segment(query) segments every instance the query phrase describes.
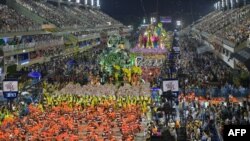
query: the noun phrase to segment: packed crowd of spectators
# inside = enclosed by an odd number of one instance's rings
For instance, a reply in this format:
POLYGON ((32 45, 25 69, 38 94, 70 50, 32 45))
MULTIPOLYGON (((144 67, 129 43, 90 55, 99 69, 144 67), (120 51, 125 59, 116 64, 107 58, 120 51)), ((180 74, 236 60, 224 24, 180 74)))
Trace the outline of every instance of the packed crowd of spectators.
POLYGON ((18 14, 15 10, 12 9, 7 7, 6 5, 1 5, 0 3, 0 32, 20 31, 28 31, 34 29, 36 27, 38 27, 35 23, 22 15, 18 14))
POLYGON ((35 35, 31 35, 17 36, 12 37, 14 38, 9 38, 1 39, 1 43, 0 45, 15 45, 31 43, 44 42, 48 41, 47 42, 55 40, 61 40, 64 38, 61 36, 57 36, 50 34, 39 34, 35 35))
POLYGON ((248 90, 248 86, 243 86, 242 84, 237 86, 236 85, 233 81, 233 70, 228 66, 217 58, 213 53, 209 53, 199 54, 196 52, 196 48, 193 43, 196 41, 190 38, 185 40, 183 43, 181 40, 181 45, 184 49, 181 55, 183 59, 181 64, 183 64, 181 70, 182 68, 183 73, 188 74, 188 75, 185 79, 186 87, 186 91, 195 91, 196 94, 203 95, 203 96, 207 94, 208 93, 212 95, 213 96, 228 96, 228 93, 230 93, 234 95, 234 96, 238 95, 238 96, 247 94, 248 90))
MULTIPOLYGON (((42 64, 38 64, 32 65, 28 67, 24 67, 21 71, 22 75, 23 73, 22 79, 23 81, 28 80, 27 78, 27 74, 32 71, 36 71, 41 72, 42 76, 43 77, 47 76, 48 82, 50 83, 63 85, 69 82, 74 82, 82 84, 86 84, 91 83, 90 79, 94 80, 99 78, 100 79, 99 75, 96 75, 99 73, 97 68, 98 64, 96 60, 97 56, 102 50, 103 49, 99 46, 86 52, 75 57, 72 55, 70 55, 62 57, 52 57, 51 61, 42 64)), ((43 51, 40 52, 44 55, 42 56, 50 55, 54 55, 60 54, 64 47, 58 46, 58 48, 53 49, 53 51, 49 50, 43 51)))
POLYGON ((194 101, 196 100, 189 101, 188 102, 186 98, 182 99, 181 98, 179 105, 181 121, 186 124, 186 129, 187 139, 194 141, 194 140, 199 141, 197 140, 208 141, 214 140, 212 141, 218 141, 219 137, 218 132, 216 128, 215 122, 216 114, 214 110, 213 105, 206 105, 205 102, 201 103, 198 101, 194 101))
MULTIPOLYGON (((43 23, 50 23, 54 24, 59 27, 66 28, 71 28, 82 27, 86 28, 101 27, 108 27, 112 25, 117 25, 121 26, 122 24, 108 15, 104 13, 97 9, 93 9, 84 7, 80 7, 67 5, 62 4, 61 6, 56 6, 51 3, 40 0, 36 1, 30 0, 16 0, 17 3, 26 8, 30 11, 45 19, 48 22, 43 23)), ((6 5, 0 5, 0 32, 20 32, 37 30, 41 30, 41 25, 32 20, 25 16, 20 14, 6 5)))
POLYGON ((43 48, 57 46, 59 45, 60 46, 64 44, 64 41, 62 36, 55 36, 51 34, 42 34, 38 35, 31 35, 19 36, 15 36, 12 38, 7 38, 6 41, 3 41, 3 50, 6 51, 11 51, 17 49, 22 49, 35 47, 36 48, 43 48))
POLYGON ((120 24, 121 24, 121 23, 112 18, 106 14, 105 14, 102 12, 98 10, 90 9, 86 9, 75 7, 74 10, 76 10, 77 14, 82 14, 77 16, 82 16, 84 15, 83 19, 84 18, 88 17, 87 18, 87 22, 88 20, 91 25, 102 26, 107 26, 113 24, 113 25, 120 24))
POLYGON ((72 27, 76 26, 85 27, 106 26, 110 25, 110 23, 113 24, 120 24, 119 22, 113 19, 107 15, 98 10, 93 10, 88 8, 84 8, 72 6, 67 6, 62 4, 60 7, 54 6, 54 5, 47 2, 42 1, 24 0, 17 0, 17 2, 25 7, 29 10, 33 12, 46 19, 47 21, 52 23, 60 27, 72 27))
POLYGON ((180 122, 184 124, 186 128, 187 140, 198 141, 198 140, 205 141, 218 141, 222 139, 224 125, 234 124, 233 125, 250 125, 249 102, 249 98, 246 97, 249 95, 249 86, 237 86, 232 80, 233 70, 220 61, 215 57, 213 53, 208 53, 200 54, 196 53, 196 48, 198 47, 195 40, 189 37, 184 37, 180 40, 180 44, 182 48, 181 55, 182 73, 187 74, 184 79, 182 90, 185 89, 187 90, 181 92, 185 94, 179 96, 178 101, 178 108, 180 112, 180 122))
POLYGON ((73 32, 72 34, 77 37, 85 37, 89 35, 99 34, 95 31, 80 31, 78 32, 73 32))
POLYGON ((250 11, 250 5, 247 5, 240 8, 236 8, 231 10, 221 11, 215 11, 209 14, 200 20, 195 26, 198 30, 206 32, 210 34, 214 34, 218 37, 225 39, 235 44, 238 44, 245 40, 249 37, 250 31, 250 15, 249 17, 250 11))
POLYGON ((29 43, 36 42, 47 41, 54 40, 58 40, 62 39, 62 36, 55 36, 51 34, 42 34, 38 35, 26 36, 22 36, 21 41, 23 43, 29 43))
POLYGON ((114 24, 122 24, 120 22, 112 18, 108 15, 107 14, 102 12, 99 10, 95 10, 93 11, 100 15, 100 16, 98 17, 103 19, 103 21, 108 21, 114 24))
POLYGON ((248 112, 249 108, 249 100, 245 99, 240 99, 236 101, 226 100, 226 99, 216 103, 212 103, 210 98, 202 100, 198 100, 197 98, 190 99, 190 95, 187 96, 180 99, 179 107, 181 115, 181 121, 186 123, 187 133, 188 137, 187 138, 191 140, 213 140, 215 141, 220 140, 223 135, 223 129, 224 125, 250 125, 250 113, 248 112))
POLYGON ((86 20, 87 21, 88 21, 89 26, 93 27, 94 26, 107 25, 107 23, 103 21, 99 18, 99 15, 95 15, 97 14, 92 11, 94 10, 79 8, 81 7, 75 7, 71 9, 73 10, 71 11, 75 12, 75 16, 78 16, 86 20))
POLYGON ((50 22, 55 24, 56 25, 60 27, 65 26, 83 25, 85 24, 79 19, 78 18, 71 15, 59 8, 45 2, 39 1, 41 2, 30 0, 18 0, 17 2, 22 5, 26 7, 26 8, 44 18, 50 22))
POLYGON ((110 32, 114 33, 113 32, 119 33, 119 30, 121 30, 115 27, 111 28, 106 28, 98 30, 99 29, 95 30, 90 30, 78 31, 72 32, 70 33, 79 38, 82 38, 93 35, 99 35, 103 33, 106 34, 106 37, 110 32))
MULTIPOLYGON (((87 28, 89 27, 104 26, 108 26, 116 24, 121 24, 121 23, 112 18, 106 14, 105 14, 99 10, 79 7, 74 7, 63 5, 61 7, 57 7, 49 3, 43 1, 23 0, 17 0, 17 2, 32 12, 33 12, 46 20, 51 23, 55 24, 56 26, 63 27, 76 27, 78 26, 87 28)), ((0 24, 0 31, 2 32, 25 31, 36 30, 40 30, 41 27, 33 21, 22 15, 21 15, 14 10, 10 8, 6 5, 0 5, 0 17, 1 15, 0 24)))
POLYGON ((221 134, 223 133, 223 125, 250 125, 250 111, 249 113, 250 104, 249 100, 243 100, 242 102, 238 103, 227 103, 218 105, 213 109, 216 109, 215 112, 217 116, 216 119, 218 126, 218 128, 221 134))

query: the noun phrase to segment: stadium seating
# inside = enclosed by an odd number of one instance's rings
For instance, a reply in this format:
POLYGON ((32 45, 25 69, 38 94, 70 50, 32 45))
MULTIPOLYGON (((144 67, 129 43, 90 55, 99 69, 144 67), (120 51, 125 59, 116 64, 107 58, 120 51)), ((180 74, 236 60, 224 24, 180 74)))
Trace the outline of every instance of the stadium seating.
POLYGON ((0 32, 18 31, 28 31, 34 29, 34 28, 39 26, 34 23, 34 22, 28 19, 22 15, 19 14, 12 9, 9 8, 5 5, 1 5, 0 3, 0 32))
MULTIPOLYGON (((65 5, 57 6, 47 2, 38 0, 34 1, 35 0, 16 0, 17 5, 21 7, 43 19, 47 22, 53 24, 59 28, 65 28, 79 27, 83 29, 87 29, 95 27, 105 27, 113 25, 122 25, 121 23, 100 11, 99 9, 96 9, 78 6, 65 5)), ((26 32, 35 30, 37 31, 42 29, 41 23, 31 20, 28 16, 24 14, 23 16, 20 12, 15 10, 17 8, 10 7, 6 5, 0 5, 0 33, 13 32, 26 32)))
POLYGON ((227 40, 234 43, 234 44, 238 44, 244 41, 248 38, 250 31, 249 29, 250 25, 250 5, 246 5, 246 6, 239 8, 234 9, 225 11, 216 11, 212 12, 206 16, 201 19, 200 22, 195 25, 195 28, 201 31, 206 32, 208 33, 227 40))

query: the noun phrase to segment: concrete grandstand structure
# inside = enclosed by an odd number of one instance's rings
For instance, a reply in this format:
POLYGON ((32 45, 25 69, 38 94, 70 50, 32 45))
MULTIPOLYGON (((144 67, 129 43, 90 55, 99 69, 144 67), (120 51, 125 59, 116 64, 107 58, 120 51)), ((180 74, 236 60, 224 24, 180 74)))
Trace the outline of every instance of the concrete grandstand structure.
POLYGON ((103 38, 107 38, 111 35, 120 33, 124 36, 128 35, 131 29, 125 26, 119 22, 101 11, 95 7, 89 7, 82 5, 77 5, 64 2, 60 3, 60 5, 55 5, 52 1, 34 0, 9 0, 6 5, 0 5, 0 44, 2 52, 1 57, 1 78, 4 78, 8 67, 13 65, 17 65, 17 70, 19 70, 23 67, 38 63, 41 63, 49 61, 54 57, 64 56, 77 53, 80 53, 96 46, 99 46, 105 42, 103 38))
POLYGON ((208 51, 212 51, 227 64, 232 68, 239 69, 250 69, 248 65, 250 58, 250 54, 245 56, 249 57, 242 57, 246 59, 243 59, 239 56, 243 56, 248 52, 247 47, 249 47, 250 24, 250 4, 241 7, 235 8, 228 10, 221 11, 221 10, 214 11, 205 16, 199 20, 189 28, 198 40, 202 42, 203 46, 197 49, 202 53, 208 51))

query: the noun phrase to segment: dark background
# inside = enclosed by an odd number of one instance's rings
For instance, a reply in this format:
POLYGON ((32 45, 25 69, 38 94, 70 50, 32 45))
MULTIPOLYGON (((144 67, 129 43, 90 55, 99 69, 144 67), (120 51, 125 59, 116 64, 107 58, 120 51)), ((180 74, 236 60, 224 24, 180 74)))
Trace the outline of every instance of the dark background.
MULTIPOLYGON (((102 10, 116 19, 122 22, 127 25, 132 24, 132 25, 137 23, 137 24, 142 22, 143 17, 150 17, 151 13, 153 13, 157 11, 157 0, 100 0, 102 10), (143 6, 144 8, 146 10, 143 10, 143 6)), ((184 23, 184 27, 190 24, 194 21, 214 10, 214 3, 218 0, 158 0, 158 12, 160 16, 171 16, 173 21, 180 20, 184 23)))
POLYGON ((6 4, 6 0, 0 0, 0 4, 6 4))
MULTIPOLYGON (((190 24, 194 21, 214 10, 214 3, 218 1, 219 0, 104 0, 100 0, 101 9, 106 13, 116 19, 120 21, 126 25, 134 25, 134 26, 138 25, 142 23, 144 17, 148 17, 148 20, 152 13, 158 12, 160 16, 168 16, 172 17, 172 21, 175 23, 176 20, 181 20, 183 24, 183 26, 186 26, 190 24), (157 1, 158 1, 158 9, 157 6, 157 1)), ((0 3, 5 3, 6 0, 0 0, 0 3)), ((84 0, 80 0, 83 2, 84 4, 84 0)), ((89 0, 89 4, 90 2, 92 0, 89 0)), ((76 0, 72 0, 70 1, 74 1, 76 0)))

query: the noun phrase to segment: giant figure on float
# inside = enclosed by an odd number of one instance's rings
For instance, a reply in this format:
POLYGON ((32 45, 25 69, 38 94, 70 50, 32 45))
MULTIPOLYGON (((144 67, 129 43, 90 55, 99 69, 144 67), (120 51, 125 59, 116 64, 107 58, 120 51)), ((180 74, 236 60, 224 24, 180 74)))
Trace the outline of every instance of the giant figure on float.
POLYGON ((166 31, 163 28, 162 22, 161 24, 160 22, 157 26, 153 25, 148 26, 144 33, 139 35, 139 40, 138 47, 141 48, 146 48, 150 49, 153 48, 162 48, 162 49, 168 46, 167 44, 168 40, 168 36, 166 31))
POLYGON ((147 48, 152 48, 153 46, 152 38, 153 36, 153 29, 152 31, 153 26, 149 26, 147 32, 144 33, 147 35, 147 48))
POLYGON ((152 38, 153 46, 154 48, 158 48, 159 47, 158 40, 159 42, 159 37, 156 32, 154 32, 154 36, 152 38))

